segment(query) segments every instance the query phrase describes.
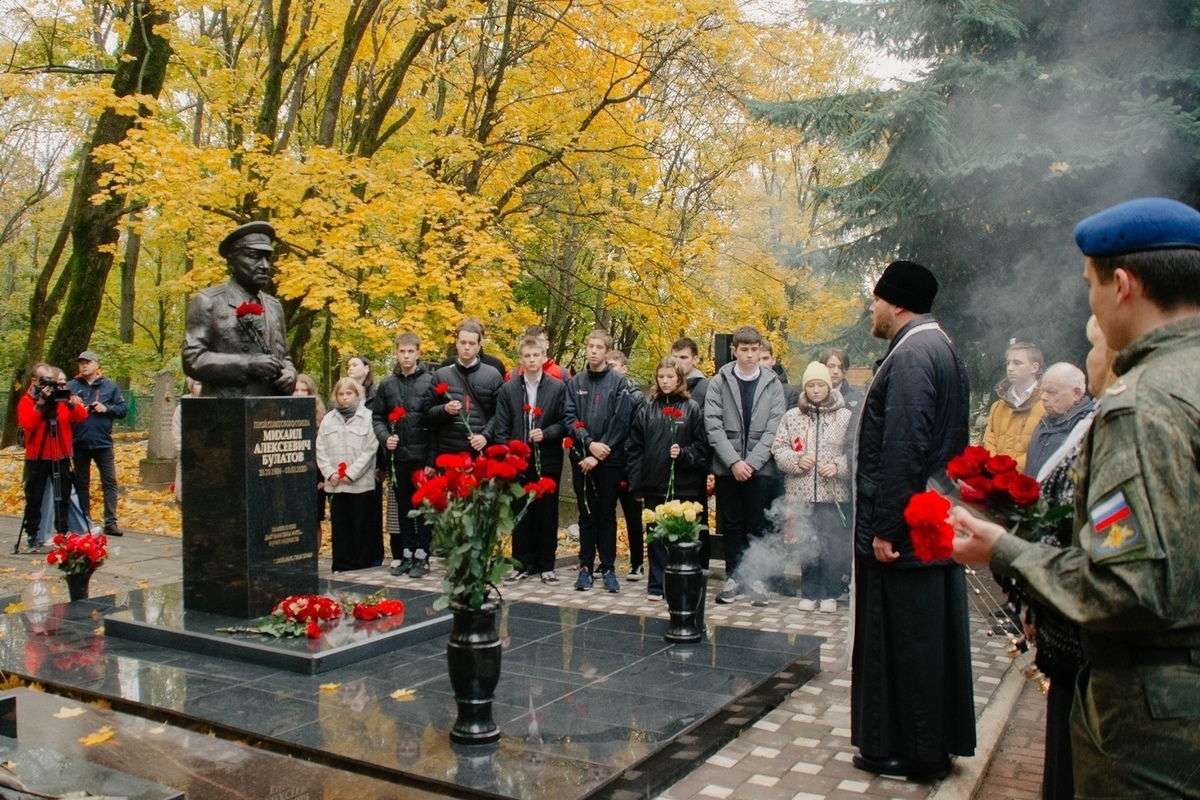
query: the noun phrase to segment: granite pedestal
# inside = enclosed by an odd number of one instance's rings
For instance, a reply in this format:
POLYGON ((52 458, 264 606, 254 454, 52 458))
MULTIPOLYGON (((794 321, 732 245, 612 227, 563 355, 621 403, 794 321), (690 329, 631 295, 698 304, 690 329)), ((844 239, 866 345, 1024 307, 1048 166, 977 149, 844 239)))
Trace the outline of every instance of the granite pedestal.
POLYGON ((286 595, 316 593, 318 535, 315 463, 315 400, 304 397, 188 398, 182 401, 182 509, 184 605, 187 609, 243 619, 265 616, 286 595))

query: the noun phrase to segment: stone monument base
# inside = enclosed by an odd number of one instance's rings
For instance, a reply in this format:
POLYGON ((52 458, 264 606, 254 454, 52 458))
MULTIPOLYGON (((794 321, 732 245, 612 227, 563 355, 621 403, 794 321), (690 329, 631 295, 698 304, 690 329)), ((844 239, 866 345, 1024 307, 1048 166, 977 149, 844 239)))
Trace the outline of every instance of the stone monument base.
POLYGON ((169 486, 174 482, 176 459, 153 459, 147 458, 139 461, 139 476, 143 487, 161 489, 169 486))

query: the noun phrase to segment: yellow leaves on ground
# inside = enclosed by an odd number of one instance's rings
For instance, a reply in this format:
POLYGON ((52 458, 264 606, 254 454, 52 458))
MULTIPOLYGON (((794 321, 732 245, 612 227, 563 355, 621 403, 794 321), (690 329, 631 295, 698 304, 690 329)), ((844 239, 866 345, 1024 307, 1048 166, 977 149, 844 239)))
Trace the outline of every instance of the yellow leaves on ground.
POLYGON ((407 702, 415 700, 415 690, 405 688, 393 691, 389 696, 394 699, 401 702, 407 702))
POLYGON ((18 601, 6 605, 4 611, 5 614, 19 613, 24 611, 25 607, 23 602, 18 601))
POLYGON ((94 746, 112 740, 115 734, 114 730, 111 726, 105 725, 94 732, 78 739, 79 743, 88 746, 94 746))
POLYGON ((341 687, 341 683, 327 683, 325 684, 321 684, 319 688, 321 692, 322 691, 330 691, 330 692, 339 690, 341 687))

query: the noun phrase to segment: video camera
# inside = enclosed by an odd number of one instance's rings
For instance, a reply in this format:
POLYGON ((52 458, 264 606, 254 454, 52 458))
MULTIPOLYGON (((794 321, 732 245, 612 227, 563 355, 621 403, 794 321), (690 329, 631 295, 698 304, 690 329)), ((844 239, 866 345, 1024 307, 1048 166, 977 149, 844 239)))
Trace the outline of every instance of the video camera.
POLYGON ((52 401, 65 401, 71 398, 70 390, 64 386, 60 387, 58 382, 54 377, 48 376, 39 377, 38 385, 41 389, 40 393, 42 397, 52 401), (44 390, 50 389, 49 394, 44 390))

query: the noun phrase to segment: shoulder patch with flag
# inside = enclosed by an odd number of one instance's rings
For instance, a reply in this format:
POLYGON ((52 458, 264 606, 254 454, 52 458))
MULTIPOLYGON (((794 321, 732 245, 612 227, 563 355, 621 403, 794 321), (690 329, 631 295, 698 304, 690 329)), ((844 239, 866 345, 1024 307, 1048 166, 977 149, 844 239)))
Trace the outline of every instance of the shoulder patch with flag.
POLYGON ((1142 546, 1145 542, 1135 516, 1123 491, 1117 490, 1089 511, 1093 529, 1093 553, 1098 559, 1127 552, 1142 546))

